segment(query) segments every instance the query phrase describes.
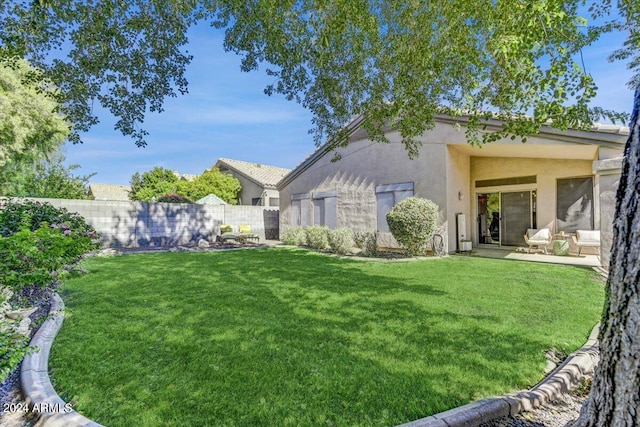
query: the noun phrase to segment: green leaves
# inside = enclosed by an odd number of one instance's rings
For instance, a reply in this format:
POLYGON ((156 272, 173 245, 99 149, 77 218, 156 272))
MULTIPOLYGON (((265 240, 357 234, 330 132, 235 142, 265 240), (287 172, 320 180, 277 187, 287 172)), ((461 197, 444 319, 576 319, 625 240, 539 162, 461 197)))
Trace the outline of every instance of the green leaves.
POLYGON ((141 174, 137 172, 131 177, 131 185, 132 189, 130 195, 131 200, 149 201, 154 200, 164 195, 168 194, 177 193, 179 178, 171 170, 159 167, 156 167, 150 171, 141 174))
POLYGON ((240 182, 231 175, 221 173, 218 168, 212 168, 204 172, 192 181, 185 180, 178 177, 172 170, 156 167, 152 170, 141 174, 137 172, 131 178, 132 191, 130 195, 131 200, 153 201, 160 201, 160 197, 170 194, 176 194, 192 201, 196 201, 210 194, 215 194, 226 202, 232 204, 237 204, 241 186, 240 182))
POLYGON ((424 255, 428 247, 429 242, 435 231, 438 217, 438 206, 432 201, 427 199, 415 197, 410 197, 401 201, 388 212, 386 217, 389 228, 394 238, 407 250, 410 255, 424 255))
MULTIPOLYGON (((188 27, 201 20, 225 30, 225 48, 242 56, 242 71, 254 71, 263 63, 274 82, 264 89, 267 94, 278 93, 311 109, 317 142, 334 135, 355 116, 363 115, 362 125, 374 141, 386 141, 385 130, 397 130, 410 155, 417 153, 416 137, 434 125, 435 116, 440 113, 496 118, 507 124, 495 133, 488 133, 479 125, 483 120, 468 120, 468 136, 471 143, 482 143, 537 130, 543 125, 586 128, 594 118, 590 104, 597 88, 586 70, 577 62, 580 52, 607 31, 624 31, 629 34, 625 45, 612 53, 612 60, 627 60, 633 70, 640 70, 640 11, 637 2, 626 0, 593 2, 591 17, 611 19, 602 25, 585 27, 588 19, 580 15, 581 0, 514 1, 500 0, 411 1, 393 2, 378 0, 312 0, 290 1, 256 0, 226 0, 213 2, 131 1, 108 0, 99 2, 7 2, 0 4, 0 58, 27 57, 60 89, 56 96, 62 111, 73 124, 72 141, 79 141, 79 134, 97 122, 92 103, 96 100, 119 119, 115 125, 123 134, 132 136, 138 145, 144 145, 146 131, 140 127, 147 111, 161 111, 165 98, 188 90, 184 72, 191 59, 184 49, 188 27)), ((331 147, 339 146, 347 140, 341 137, 332 140, 331 147)), ((630 85, 640 85, 637 71, 630 85)))
POLYGON ((44 79, 43 74, 23 60, 9 60, 0 56, 0 168, 18 162, 32 162, 47 156, 57 150, 68 134, 68 127, 64 117, 56 113, 58 105, 55 101, 56 92, 44 79))

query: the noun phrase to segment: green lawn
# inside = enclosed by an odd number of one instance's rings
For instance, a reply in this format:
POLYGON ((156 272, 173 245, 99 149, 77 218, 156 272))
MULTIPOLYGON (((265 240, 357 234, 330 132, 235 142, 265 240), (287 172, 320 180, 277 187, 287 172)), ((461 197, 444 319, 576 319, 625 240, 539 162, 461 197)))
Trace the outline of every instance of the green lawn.
POLYGON ((84 266, 92 273, 69 281, 62 289, 68 315, 54 344, 50 364, 54 385, 63 398, 75 401, 77 411, 107 426, 315 425, 396 425, 486 397, 529 387, 543 379, 544 352, 552 347, 570 352, 581 346, 600 315, 604 296, 603 285, 594 271, 574 267, 463 257, 454 257, 405 263, 364 262, 332 257, 297 249, 263 249, 255 250, 200 253, 162 253, 88 259, 84 266))

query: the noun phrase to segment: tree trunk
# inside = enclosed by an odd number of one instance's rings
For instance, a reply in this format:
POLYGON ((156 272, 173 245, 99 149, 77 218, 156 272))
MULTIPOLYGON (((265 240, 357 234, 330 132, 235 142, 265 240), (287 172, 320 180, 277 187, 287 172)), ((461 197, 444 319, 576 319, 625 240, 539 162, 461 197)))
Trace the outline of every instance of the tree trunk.
POLYGON ((621 177, 617 196, 613 235, 613 243, 602 325, 600 335, 600 362, 596 369, 589 397, 583 406, 579 419, 574 423, 574 427, 640 426, 640 211, 640 86, 635 91, 633 112, 630 123, 630 134, 626 144, 621 177))

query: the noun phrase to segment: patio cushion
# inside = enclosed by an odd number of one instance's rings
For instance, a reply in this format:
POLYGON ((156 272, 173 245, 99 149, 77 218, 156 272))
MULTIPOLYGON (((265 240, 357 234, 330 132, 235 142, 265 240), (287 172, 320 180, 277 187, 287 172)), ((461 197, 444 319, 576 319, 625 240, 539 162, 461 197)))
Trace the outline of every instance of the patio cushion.
POLYGON ((528 240, 529 244, 537 244, 535 243, 544 244, 549 244, 551 239, 550 231, 548 228, 538 229, 527 229, 528 240))
POLYGON ((600 246, 600 230, 576 230, 576 236, 577 244, 581 246, 594 246, 592 247, 600 246))

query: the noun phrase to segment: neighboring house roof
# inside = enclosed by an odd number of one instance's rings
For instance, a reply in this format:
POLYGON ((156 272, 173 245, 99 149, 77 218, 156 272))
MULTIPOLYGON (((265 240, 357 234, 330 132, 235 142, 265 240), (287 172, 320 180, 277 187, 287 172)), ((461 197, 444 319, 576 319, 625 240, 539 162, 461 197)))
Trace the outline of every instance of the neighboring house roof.
POLYGON ((218 167, 223 173, 227 169, 242 175, 263 187, 275 189, 280 180, 292 170, 283 168, 248 162, 223 158, 220 158, 214 167, 218 167))
MULTIPOLYGON (((546 138, 581 144, 596 144, 620 148, 620 135, 629 135, 629 128, 624 126, 594 123, 589 131, 570 129, 565 131, 547 126, 543 126, 538 135, 546 138)), ((314 164, 328 153, 332 152, 333 139, 329 138, 326 142, 322 144, 278 182, 277 189, 281 189, 285 187, 305 170, 314 164)), ((366 137, 366 132, 362 126, 364 119, 362 113, 344 127, 350 141, 366 137)), ((436 122, 455 124, 464 124, 469 118, 465 116, 456 117, 440 114, 435 117, 436 122)), ((495 120, 488 120, 487 129, 496 129, 500 127, 502 122, 495 120)), ((386 126, 385 131, 389 131, 392 129, 386 126)))
POLYGON ((227 204, 227 203, 216 195, 214 194, 210 194, 196 201, 195 203, 199 204, 218 205, 223 205, 227 204))
POLYGON ((191 182, 195 180, 198 176, 199 175, 189 174, 180 174, 180 172, 178 171, 172 171, 175 176, 180 179, 186 181, 191 182))
POLYGON ((93 197, 96 200, 125 201, 129 201, 129 194, 131 191, 131 187, 127 185, 119 185, 96 183, 91 183, 89 186, 88 195, 93 197))

